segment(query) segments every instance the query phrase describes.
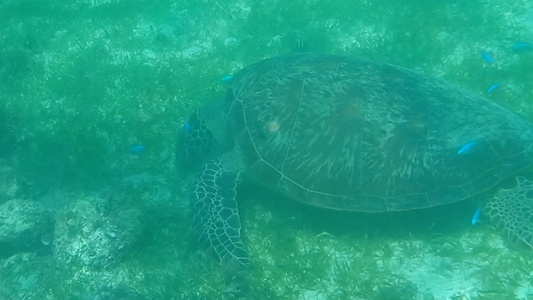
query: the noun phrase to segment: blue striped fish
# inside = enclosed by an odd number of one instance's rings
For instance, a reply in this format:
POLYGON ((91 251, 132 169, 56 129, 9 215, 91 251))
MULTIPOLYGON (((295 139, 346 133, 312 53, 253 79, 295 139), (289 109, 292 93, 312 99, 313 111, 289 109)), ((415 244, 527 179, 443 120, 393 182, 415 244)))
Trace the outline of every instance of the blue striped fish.
POLYGON ((474 148, 476 144, 476 142, 470 142, 466 144, 458 150, 458 155, 464 155, 470 153, 474 148))
POLYGON ((481 206, 479 206, 477 210, 475 212, 473 216, 471 221, 472 225, 476 225, 481 221, 479 220, 481 213, 481 206))

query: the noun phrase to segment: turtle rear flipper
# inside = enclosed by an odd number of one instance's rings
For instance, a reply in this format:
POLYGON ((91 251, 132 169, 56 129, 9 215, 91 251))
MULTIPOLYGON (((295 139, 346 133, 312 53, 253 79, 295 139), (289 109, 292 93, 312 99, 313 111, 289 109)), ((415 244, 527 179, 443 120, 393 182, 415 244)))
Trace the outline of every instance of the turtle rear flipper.
POLYGON ((489 217, 491 222, 504 231, 504 233, 513 243, 518 244, 524 243, 533 249, 533 182, 521 176, 516 177, 516 178, 516 186, 509 188, 501 188, 492 199, 487 202, 484 209, 484 213, 489 217))
POLYGON ((212 161, 206 164, 201 174, 197 177, 191 204, 194 215, 194 225, 200 236, 200 243, 213 252, 220 263, 232 269, 246 269, 249 265, 249 258, 241 239, 241 226, 236 199, 236 186, 238 181, 239 173, 227 170, 224 166, 224 159, 220 158, 212 161))

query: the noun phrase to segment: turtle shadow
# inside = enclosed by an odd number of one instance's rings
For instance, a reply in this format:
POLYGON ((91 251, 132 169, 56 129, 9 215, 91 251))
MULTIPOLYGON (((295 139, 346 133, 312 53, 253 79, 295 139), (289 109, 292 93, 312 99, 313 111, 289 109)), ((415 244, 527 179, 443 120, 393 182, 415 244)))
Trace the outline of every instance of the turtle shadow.
MULTIPOLYGON (((394 239, 413 239, 429 240, 451 234, 459 234, 472 228, 471 219, 478 206, 474 201, 463 201, 436 207, 407 211, 372 213, 341 211, 332 210, 311 206, 297 202, 289 198, 251 183, 245 183, 239 188, 238 199, 241 208, 240 212, 243 220, 247 219, 253 206, 258 205, 259 214, 264 213, 272 216, 267 229, 281 232, 306 230, 318 235, 326 233, 335 236, 342 236, 351 239, 366 239, 371 240, 394 239)), ((250 230, 243 226, 244 236, 250 230)), ((253 215, 254 219, 261 219, 261 216, 253 215)))

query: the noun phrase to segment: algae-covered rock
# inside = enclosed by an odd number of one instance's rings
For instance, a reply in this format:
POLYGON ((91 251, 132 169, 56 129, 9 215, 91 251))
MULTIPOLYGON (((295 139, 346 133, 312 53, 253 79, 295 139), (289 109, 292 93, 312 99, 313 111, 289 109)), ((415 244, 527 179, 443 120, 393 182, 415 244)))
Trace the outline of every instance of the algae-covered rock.
POLYGON ((45 240, 47 235, 51 235, 52 225, 52 219, 48 213, 36 202, 27 200, 15 199, 0 205, 0 243, 9 248, 14 252, 27 248, 34 245, 39 245, 43 239, 45 240))
POLYGON ((15 198, 19 188, 17 180, 15 174, 14 170, 10 167, 8 165, 4 160, 0 160, 0 203, 15 198))
POLYGON ((101 300, 113 299, 116 300, 140 300, 147 299, 133 289, 127 286, 121 285, 114 287, 110 286, 104 287, 97 291, 88 294, 83 296, 82 299, 101 300))
POLYGON ((70 263, 76 261, 88 266, 99 267, 104 267, 115 262, 122 254, 125 250, 136 242, 142 231, 142 215, 138 210, 130 209, 116 211, 106 214, 98 207, 96 201, 80 200, 71 207, 58 214, 54 234, 54 253, 57 259, 63 260, 70 263))

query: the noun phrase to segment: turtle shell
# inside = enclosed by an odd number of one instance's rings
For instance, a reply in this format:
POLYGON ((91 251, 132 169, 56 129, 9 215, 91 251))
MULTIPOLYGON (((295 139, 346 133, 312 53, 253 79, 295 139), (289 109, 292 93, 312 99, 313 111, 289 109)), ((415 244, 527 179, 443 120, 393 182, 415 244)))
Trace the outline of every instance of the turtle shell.
POLYGON ((226 97, 226 116, 230 123, 248 174, 256 181, 299 201, 315 206, 341 210, 374 212, 408 210, 443 205, 463 200, 492 188, 503 180, 530 166, 532 154, 533 125, 514 112, 481 96, 458 88, 444 82, 394 65, 339 56, 307 53, 266 59, 243 69, 236 74, 226 97))

